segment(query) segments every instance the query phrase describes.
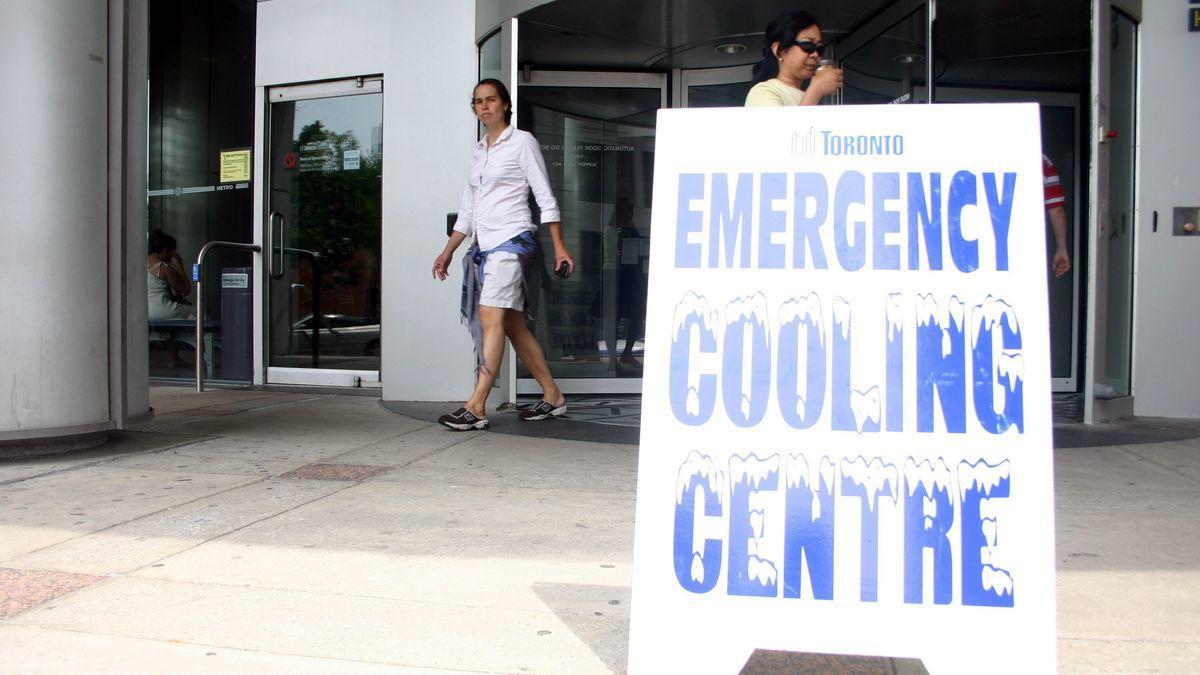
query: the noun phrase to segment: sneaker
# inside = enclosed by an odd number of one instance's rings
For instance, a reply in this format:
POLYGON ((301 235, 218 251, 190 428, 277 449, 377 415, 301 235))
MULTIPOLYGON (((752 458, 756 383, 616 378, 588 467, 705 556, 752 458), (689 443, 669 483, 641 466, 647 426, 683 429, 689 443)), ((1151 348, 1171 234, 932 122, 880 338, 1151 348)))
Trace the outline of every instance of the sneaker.
POLYGON ((538 421, 546 419, 549 417, 557 417, 566 413, 567 407, 565 402, 559 406, 555 406, 544 400, 540 400, 537 404, 525 410, 520 411, 519 418, 525 421, 538 421))
POLYGON ((457 410, 450 414, 442 415, 438 420, 439 423, 454 430, 460 431, 475 430, 480 430, 488 428, 490 424, 489 420, 485 418, 480 418, 464 407, 457 410))

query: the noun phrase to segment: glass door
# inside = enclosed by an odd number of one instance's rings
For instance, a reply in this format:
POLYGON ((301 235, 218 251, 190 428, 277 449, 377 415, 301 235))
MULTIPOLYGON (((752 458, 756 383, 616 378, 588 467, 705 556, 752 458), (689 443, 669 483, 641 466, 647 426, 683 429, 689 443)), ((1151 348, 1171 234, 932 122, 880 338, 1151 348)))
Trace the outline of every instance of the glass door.
POLYGON ((267 383, 342 386, 379 386, 381 343, 381 201, 383 124, 381 79, 358 78, 351 80, 270 89, 268 93, 268 186, 265 242, 268 255, 266 305, 267 383))
POLYGON ((1113 9, 1110 24, 1111 36, 1109 40, 1109 132, 1104 143, 1109 147, 1107 228, 1101 233, 1107 244, 1106 268, 1102 274, 1106 285, 1105 356, 1102 369, 1098 367, 1094 395, 1100 398, 1117 398, 1132 394, 1131 383, 1134 272, 1134 214, 1136 101, 1137 23, 1121 12, 1113 9))
MULTIPOLYGON (((578 271, 565 281, 549 275, 551 264, 537 264, 530 282, 530 303, 538 318, 538 336, 559 385, 569 393, 638 393, 641 386, 656 112, 666 104, 666 76, 657 74, 531 72, 518 88, 516 124, 538 138, 562 215, 565 238, 575 257, 578 271)), ((521 364, 516 388, 520 395, 540 391, 521 364)), ((553 250, 547 230, 539 230, 543 253, 553 250)))
MULTIPOLYGON (((517 61, 516 50, 519 22, 516 18, 510 18, 499 25, 478 43, 478 79, 493 78, 505 83, 513 100, 515 116, 520 94, 516 67, 517 61)), ((495 381, 492 394, 489 398, 489 405, 496 406, 504 403, 515 404, 517 395, 516 387, 518 359, 511 344, 506 341, 505 353, 500 375, 495 381)), ((481 123, 477 123, 475 140, 482 138, 486 130, 481 123)))
POLYGON ((1034 102, 1039 104, 1043 152, 1056 167, 1064 194, 1068 225, 1067 241, 1072 261, 1071 271, 1063 277, 1055 277, 1050 271, 1055 242, 1049 224, 1045 229, 1047 259, 1043 268, 1048 275, 1052 388, 1054 392, 1076 392, 1079 383, 1078 370, 1080 340, 1079 329, 1081 286, 1084 282, 1080 264, 1080 252, 1084 242, 1082 234, 1083 210, 1086 206, 1079 169, 1081 111, 1079 94, 991 88, 969 88, 938 86, 936 100, 940 103, 1034 102))
POLYGON ((891 104, 927 102, 926 82, 928 70, 929 40, 929 0, 899 0, 878 13, 867 23, 834 43, 834 54, 844 70, 844 85, 835 102, 845 104, 891 104))
POLYGON ((681 107, 744 107, 745 98, 753 84, 753 69, 751 65, 720 68, 682 70, 679 79, 681 83, 679 94, 676 99, 681 107))

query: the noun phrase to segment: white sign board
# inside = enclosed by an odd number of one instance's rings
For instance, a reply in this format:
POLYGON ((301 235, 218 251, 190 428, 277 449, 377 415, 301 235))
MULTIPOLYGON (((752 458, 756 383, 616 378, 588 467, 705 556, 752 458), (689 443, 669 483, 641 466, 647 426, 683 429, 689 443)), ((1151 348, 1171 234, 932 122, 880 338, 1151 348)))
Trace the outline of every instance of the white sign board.
POLYGON ((631 672, 737 672, 756 649, 921 659, 930 673, 1051 672, 1056 665, 1051 413, 1044 222, 1038 108, 1033 104, 664 110, 658 116, 629 664, 631 672))
POLYGON ((221 280, 221 288, 227 288, 244 289, 249 287, 249 273, 222 273, 221 280))

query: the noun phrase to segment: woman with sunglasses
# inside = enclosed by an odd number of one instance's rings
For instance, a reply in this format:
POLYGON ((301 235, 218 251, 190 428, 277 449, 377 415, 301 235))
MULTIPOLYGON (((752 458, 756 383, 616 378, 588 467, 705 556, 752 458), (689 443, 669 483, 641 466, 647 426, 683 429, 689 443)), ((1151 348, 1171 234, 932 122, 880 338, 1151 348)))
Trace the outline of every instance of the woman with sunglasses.
POLYGON ((843 78, 842 69, 832 66, 820 66, 820 58, 825 50, 820 29, 814 17, 804 11, 794 11, 775 18, 769 23, 764 33, 763 60, 754 66, 754 84, 747 96, 745 106, 776 106, 817 105, 821 98, 833 93, 842 87, 843 78), (808 89, 802 89, 800 83, 810 79, 808 89))

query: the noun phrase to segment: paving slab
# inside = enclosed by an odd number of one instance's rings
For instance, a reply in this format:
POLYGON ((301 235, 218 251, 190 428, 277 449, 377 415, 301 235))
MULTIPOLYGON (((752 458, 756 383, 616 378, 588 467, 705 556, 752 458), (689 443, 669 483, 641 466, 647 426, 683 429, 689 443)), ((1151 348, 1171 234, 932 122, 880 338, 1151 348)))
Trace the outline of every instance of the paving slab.
POLYGON ((1059 633, 1062 638, 1120 641, 1142 640, 1200 644, 1200 589, 1200 573, 1193 571, 1157 570, 1130 571, 1061 571, 1057 574, 1059 605, 1059 633))
POLYGON ((1180 643, 1151 640, 1112 640, 1060 639, 1058 644, 1059 672, 1066 673, 1158 673, 1166 675, 1195 675, 1200 659, 1200 645, 1193 643, 1180 643))
POLYGON ((0 564, 22 555, 106 528, 192 501, 255 480, 247 477, 131 469, 100 464, 42 476, 6 485, 0 491, 0 564))
MULTIPOLYGON (((1177 471, 1164 467, 1162 462, 1151 461, 1131 452, 1123 445, 1098 448, 1079 448, 1057 451, 1055 458, 1055 478, 1056 502, 1059 506, 1084 505, 1097 508, 1109 506, 1121 508, 1140 505, 1170 506, 1180 499, 1187 499, 1200 492, 1200 483, 1177 471)), ((1159 454, 1159 446, 1140 446, 1139 451, 1153 458, 1159 454)))
POLYGON ((186 504, 157 512, 105 529, 80 536, 12 559, 11 566, 28 569, 46 569, 105 575, 130 572, 155 563, 165 558, 324 497, 347 486, 336 482, 271 479, 260 481, 203 497, 186 504))
POLYGON ((180 420, 176 427, 187 432, 244 438, 277 439, 285 434, 299 447, 320 448, 343 452, 411 430, 422 425, 419 421, 392 414, 380 408, 376 400, 364 397, 347 397, 325 396, 283 403, 233 414, 180 420))
POLYGON ((487 607, 437 606, 429 603, 336 594, 270 590, 232 586, 200 585, 129 577, 103 583, 8 620, 13 625, 206 645, 256 651, 431 668, 444 668, 496 672, 610 672, 610 668, 551 611, 504 610, 487 607))
POLYGON ((196 392, 193 387, 173 386, 154 386, 151 391, 151 404, 155 412, 155 418, 161 418, 181 411, 214 406, 237 407, 247 409, 275 402, 313 398, 312 394, 283 393, 270 391, 217 388, 210 388, 203 392, 196 392))
MULTIPOLYGON (((472 438, 468 435, 454 433, 439 425, 409 419, 407 423, 418 425, 396 434, 332 456, 330 459, 340 462, 396 467, 406 466, 426 457, 439 453, 450 447, 470 442, 472 438)), ((397 416, 398 420, 406 419, 397 416)))
POLYGON ((240 543, 226 539, 195 548, 136 572, 133 576, 198 584, 236 583, 261 589, 294 590, 422 601, 434 604, 475 605, 509 609, 541 610, 549 606, 561 614, 622 614, 628 606, 631 571, 629 555, 612 555, 609 563, 526 559, 517 557, 470 559, 429 555, 399 555, 382 550, 365 551, 318 548, 312 545, 295 549, 240 543), (544 595, 541 588, 579 588, 606 589, 602 597, 575 605, 547 602, 548 596, 563 601, 566 592, 544 595), (289 565, 279 565, 281 559, 289 560, 289 565))
POLYGON ((258 438, 221 437, 153 453, 128 456, 113 461, 112 465, 124 468, 169 471, 185 471, 208 474, 242 475, 260 477, 277 476, 310 463, 322 460, 339 453, 338 449, 332 449, 322 442, 299 442, 284 438, 258 438))
POLYGON ((1200 486, 1200 452, 1196 451, 1200 443, 1195 439, 1188 441, 1173 441, 1148 445, 1122 446, 1123 450, 1140 459, 1150 462, 1200 486))
POLYGON ((37 476, 50 474, 81 466, 97 464, 126 456, 150 452, 167 448, 186 445, 204 440, 207 436, 194 434, 149 432, 114 431, 108 433, 108 439, 100 446, 89 450, 64 454, 27 457, 19 459, 0 459, 0 485, 37 476))
MULTIPOLYGON (((473 434, 463 441, 413 463, 403 471, 380 478, 391 481, 425 480, 429 482, 520 489, 545 489, 626 494, 632 498, 636 490, 637 448, 633 446, 582 442, 564 442, 556 439, 528 438, 506 435, 473 434)), ((452 439, 467 434, 442 429, 443 435, 452 439)))
MULTIPOLYGON (((1055 452, 1056 479, 1060 480, 1059 488, 1070 488, 1070 492, 1083 488, 1107 488, 1121 485, 1135 487, 1140 483, 1152 484, 1158 489, 1193 489, 1200 486, 1200 482, 1163 465, 1163 461, 1151 461, 1171 451, 1175 443, 1135 446, 1114 446, 1062 449, 1055 452)), ((1199 441, 1190 452, 1196 454, 1199 441)))
POLYGON ((421 555, 448 556, 466 559, 519 557, 526 560, 621 562, 622 551, 631 557, 633 500, 627 496, 596 493, 573 493, 435 484, 421 480, 385 481, 382 475, 224 537, 223 542, 295 549, 308 546, 331 550, 384 551, 394 555, 421 555))
MULTIPOLYGON (((1194 508, 1190 511, 1158 511, 1134 506, 1127 508, 1059 508, 1057 516, 1057 554, 1059 571, 1105 571, 1110 572, 1139 571, 1171 573, 1181 571, 1197 573, 1196 581, 1200 582, 1200 562, 1196 555, 1196 542, 1200 540, 1200 521, 1194 508)), ((1200 502, 1200 493, 1192 498, 1200 502)))
POLYGON ((0 589, 4 589, 0 596, 0 619, 9 618, 38 605, 102 581, 102 577, 61 572, 7 568, 0 568, 0 589))
POLYGON ((260 675, 265 672, 280 672, 315 675, 332 672, 381 673, 431 673, 428 669, 408 669, 396 666, 344 660, 316 658, 138 638, 132 638, 0 624, 0 671, 34 674, 74 672, 123 675, 138 670, 168 670, 174 673, 227 673, 235 675, 260 675))

